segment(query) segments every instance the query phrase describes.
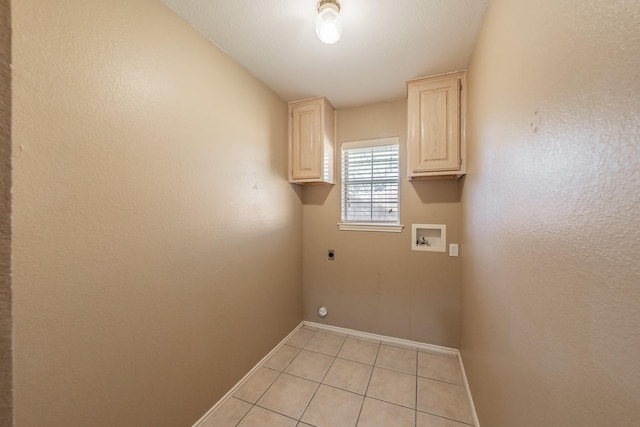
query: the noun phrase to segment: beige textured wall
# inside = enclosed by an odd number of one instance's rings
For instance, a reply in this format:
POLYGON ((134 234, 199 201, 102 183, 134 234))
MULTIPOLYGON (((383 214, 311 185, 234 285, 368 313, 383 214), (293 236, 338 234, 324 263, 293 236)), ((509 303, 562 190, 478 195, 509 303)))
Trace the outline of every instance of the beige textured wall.
POLYGON ((15 414, 18 427, 53 426, 190 426, 301 320, 301 260, 302 208, 300 196, 286 181, 287 105, 157 0, 57 1, 21 0, 13 2, 14 54, 14 113, 13 262, 15 353, 15 414))
POLYGON ((406 100, 338 110, 337 138, 338 142, 394 136, 400 137, 401 157, 401 223, 405 225, 403 233, 388 233, 339 231, 336 224, 340 221, 340 181, 334 186, 306 186, 303 191, 303 235, 304 319, 316 322, 435 344, 457 347, 459 338, 459 313, 460 269, 459 258, 452 258, 444 253, 411 251, 411 223, 426 223, 447 224, 447 237, 450 242, 457 242, 460 235, 460 223, 459 182, 453 181, 418 182, 411 183, 406 180, 406 100), (322 304, 328 307, 329 315, 323 320, 317 314, 317 310, 322 304), (335 249, 335 261, 327 261, 327 249, 335 249))
POLYGON ((463 189, 463 281, 461 349, 481 424, 488 427, 638 426, 640 410, 640 214, 640 4, 635 0, 606 1, 560 0, 492 0, 469 70, 469 102, 470 170, 463 189))
POLYGON ((10 280, 11 260, 11 228, 10 224, 11 206, 11 74, 10 66, 11 56, 10 0, 0 0, 0 427, 12 426, 12 358, 11 307, 11 284, 10 280))

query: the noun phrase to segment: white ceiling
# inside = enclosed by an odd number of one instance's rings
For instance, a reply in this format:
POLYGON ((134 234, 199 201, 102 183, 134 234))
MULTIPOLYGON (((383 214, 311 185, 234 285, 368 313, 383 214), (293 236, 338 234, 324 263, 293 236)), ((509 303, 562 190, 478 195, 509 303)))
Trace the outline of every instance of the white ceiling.
POLYGON ((344 31, 342 39, 334 45, 324 45, 315 35, 315 21, 317 14, 317 0, 162 0, 171 8, 287 101, 325 95, 338 109, 383 101, 405 98, 405 82, 414 78, 463 69, 468 65, 489 0, 340 0, 344 31))

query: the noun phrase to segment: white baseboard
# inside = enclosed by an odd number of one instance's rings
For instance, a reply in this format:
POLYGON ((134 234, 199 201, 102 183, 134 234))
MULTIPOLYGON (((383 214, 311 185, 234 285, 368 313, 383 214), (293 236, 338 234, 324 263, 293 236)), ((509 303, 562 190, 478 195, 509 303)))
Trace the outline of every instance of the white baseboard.
POLYGON ((409 346, 435 353, 456 357, 459 362, 463 378, 464 386, 469 400, 475 427, 480 427, 480 426, 471 394, 461 356, 458 349, 417 342, 413 341, 365 332, 307 321, 303 321, 290 333, 271 351, 259 362, 228 392, 205 414, 192 426, 198 427, 204 422, 206 418, 229 398, 245 383, 252 374, 256 371, 281 347, 285 344, 287 340, 303 326, 331 332, 353 336, 366 339, 374 340, 394 345, 409 346))
POLYGON ((479 419, 478 419, 470 388, 468 383, 466 374, 461 355, 458 350, 458 359, 459 361, 464 383, 471 410, 474 421, 474 427, 480 427, 479 419))
POLYGON ((216 403, 197 421, 193 425, 193 427, 199 427, 206 419, 213 412, 236 392, 268 359, 294 334, 303 326, 303 322, 302 322, 297 326, 263 358, 234 386, 216 403))
POLYGON ((323 329, 332 332, 373 340, 375 340, 386 343, 404 346, 416 347, 416 348, 432 352, 444 354, 452 356, 459 356, 459 352, 457 349, 429 344, 422 343, 404 339, 397 338, 349 329, 340 327, 315 323, 316 322, 303 321, 302 323, 306 326, 318 329, 323 329))

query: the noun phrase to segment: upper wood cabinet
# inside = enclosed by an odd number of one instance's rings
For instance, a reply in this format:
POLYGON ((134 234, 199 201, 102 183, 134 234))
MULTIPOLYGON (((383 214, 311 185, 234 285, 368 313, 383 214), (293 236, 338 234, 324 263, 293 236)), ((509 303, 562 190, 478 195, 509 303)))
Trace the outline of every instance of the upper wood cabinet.
POLYGON ((408 102, 408 133, 407 137, 408 155, 408 179, 458 178, 466 174, 466 149, 465 132, 466 98, 466 75, 464 71, 417 79, 407 82, 408 102))
POLYGON ((309 183, 328 183, 333 184, 335 180, 334 154, 336 125, 335 108, 325 97, 318 97, 289 103, 289 182, 302 184, 309 183))

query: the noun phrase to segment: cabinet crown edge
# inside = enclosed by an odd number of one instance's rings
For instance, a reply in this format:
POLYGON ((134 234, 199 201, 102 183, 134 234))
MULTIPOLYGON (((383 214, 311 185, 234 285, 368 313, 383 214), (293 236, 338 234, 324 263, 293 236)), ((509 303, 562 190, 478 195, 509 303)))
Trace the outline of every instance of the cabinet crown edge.
POLYGON ((406 88, 408 94, 409 86, 412 84, 418 83, 422 81, 435 81, 439 79, 448 79, 452 77, 457 77, 462 79, 466 76, 467 70, 461 70, 443 73, 438 74, 429 76, 425 76, 412 79, 406 81, 406 88))
POLYGON ((290 101, 288 103, 289 107, 297 105, 295 104, 300 104, 308 102, 313 102, 321 100, 329 104, 329 105, 333 110, 337 110, 335 106, 333 105, 329 99, 324 96, 318 96, 314 97, 311 97, 298 100, 290 101))

